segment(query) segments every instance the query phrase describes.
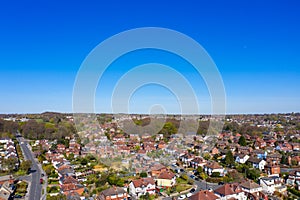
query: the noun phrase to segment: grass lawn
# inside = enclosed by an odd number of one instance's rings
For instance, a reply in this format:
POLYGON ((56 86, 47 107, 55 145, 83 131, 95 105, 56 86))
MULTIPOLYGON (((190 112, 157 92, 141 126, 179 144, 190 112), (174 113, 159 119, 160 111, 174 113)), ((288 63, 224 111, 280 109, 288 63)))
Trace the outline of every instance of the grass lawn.
POLYGON ((47 192, 50 193, 56 193, 60 192, 60 188, 57 186, 48 187, 50 186, 47 187, 47 192))
POLYGON ((59 184, 59 181, 54 179, 48 179, 48 184, 59 184))
POLYGON ((180 177, 179 176, 176 180, 176 183, 181 184, 187 184, 188 182, 188 181, 180 177))
POLYGON ((187 168, 184 170, 191 172, 196 169, 192 168, 187 168))
POLYGON ((21 196, 25 196, 27 191, 28 184, 26 182, 22 181, 18 183, 17 182, 16 189, 15 193, 21 195, 21 196))
POLYGON ((14 175, 17 176, 23 176, 27 174, 27 172, 22 170, 18 170, 17 173, 16 171, 14 175))
POLYGON ((179 194, 181 192, 192 188, 192 186, 187 184, 180 184, 176 185, 176 190, 179 194))

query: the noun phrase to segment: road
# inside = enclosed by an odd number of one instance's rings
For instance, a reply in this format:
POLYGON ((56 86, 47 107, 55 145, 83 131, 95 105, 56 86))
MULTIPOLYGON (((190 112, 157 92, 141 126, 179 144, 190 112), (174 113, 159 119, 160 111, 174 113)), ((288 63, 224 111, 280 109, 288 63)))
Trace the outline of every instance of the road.
MULTIPOLYGON (((189 176, 193 174, 189 174, 191 173, 184 171, 186 172, 180 172, 179 175, 183 174, 187 174, 190 180, 191 179, 194 181, 194 185, 195 191, 193 194, 194 194, 201 190, 206 190, 210 189, 214 190, 218 188, 219 186, 220 188, 220 185, 212 183, 209 183, 203 180, 196 181, 198 180, 193 179, 189 176)), ((172 200, 172 197, 163 197, 165 198, 161 198, 164 200, 172 200)), ((170 166, 172 170, 173 168, 174 172, 176 168, 177 169, 180 167, 170 166)))
POLYGON ((28 147, 29 144, 25 141, 23 137, 17 137, 17 139, 19 143, 23 153, 26 160, 30 160, 32 161, 31 174, 31 178, 30 191, 28 197, 29 200, 40 200, 41 198, 42 185, 40 183, 41 173, 42 173, 40 168, 39 168, 36 160, 35 160, 32 152, 28 147))

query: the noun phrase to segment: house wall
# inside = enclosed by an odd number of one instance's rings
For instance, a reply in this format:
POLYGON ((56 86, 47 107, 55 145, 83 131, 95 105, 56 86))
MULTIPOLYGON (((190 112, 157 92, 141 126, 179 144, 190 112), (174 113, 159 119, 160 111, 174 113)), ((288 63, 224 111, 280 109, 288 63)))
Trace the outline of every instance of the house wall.
POLYGON ((165 179, 157 179, 157 186, 169 187, 173 186, 172 181, 173 180, 165 179))

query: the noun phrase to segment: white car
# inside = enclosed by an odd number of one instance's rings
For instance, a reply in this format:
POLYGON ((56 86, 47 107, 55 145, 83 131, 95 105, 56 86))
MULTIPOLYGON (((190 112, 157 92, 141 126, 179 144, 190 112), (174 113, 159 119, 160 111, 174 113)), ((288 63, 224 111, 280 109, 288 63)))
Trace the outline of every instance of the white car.
POLYGON ((192 193, 187 193, 186 195, 187 197, 191 197, 192 195, 192 193))
POLYGON ((187 198, 187 196, 185 195, 180 195, 178 198, 178 200, 183 200, 187 198))

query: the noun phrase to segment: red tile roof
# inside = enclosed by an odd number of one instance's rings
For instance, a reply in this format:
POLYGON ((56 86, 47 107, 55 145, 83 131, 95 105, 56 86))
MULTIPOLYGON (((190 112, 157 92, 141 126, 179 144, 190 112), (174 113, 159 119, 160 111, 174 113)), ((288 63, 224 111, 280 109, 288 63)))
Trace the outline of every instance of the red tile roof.
POLYGON ((134 180, 132 181, 135 187, 135 188, 140 187, 144 186, 142 185, 146 186, 150 184, 153 185, 155 185, 155 182, 153 178, 140 178, 142 179, 134 180))
POLYGON ((207 190, 202 190, 195 194, 190 197, 189 200, 217 200, 218 198, 214 193, 207 190))
POLYGON ((226 196, 228 195, 237 194, 241 192, 242 192, 242 190, 237 183, 234 183, 230 184, 226 184, 215 190, 214 191, 215 193, 226 196))
POLYGON ((167 171, 165 171, 161 173, 160 174, 158 177, 160 179, 170 179, 174 178, 175 174, 173 172, 167 171))
POLYGON ((70 183, 74 184, 78 184, 78 181, 74 178, 70 176, 66 177, 63 181, 63 184, 72 184, 70 183))

